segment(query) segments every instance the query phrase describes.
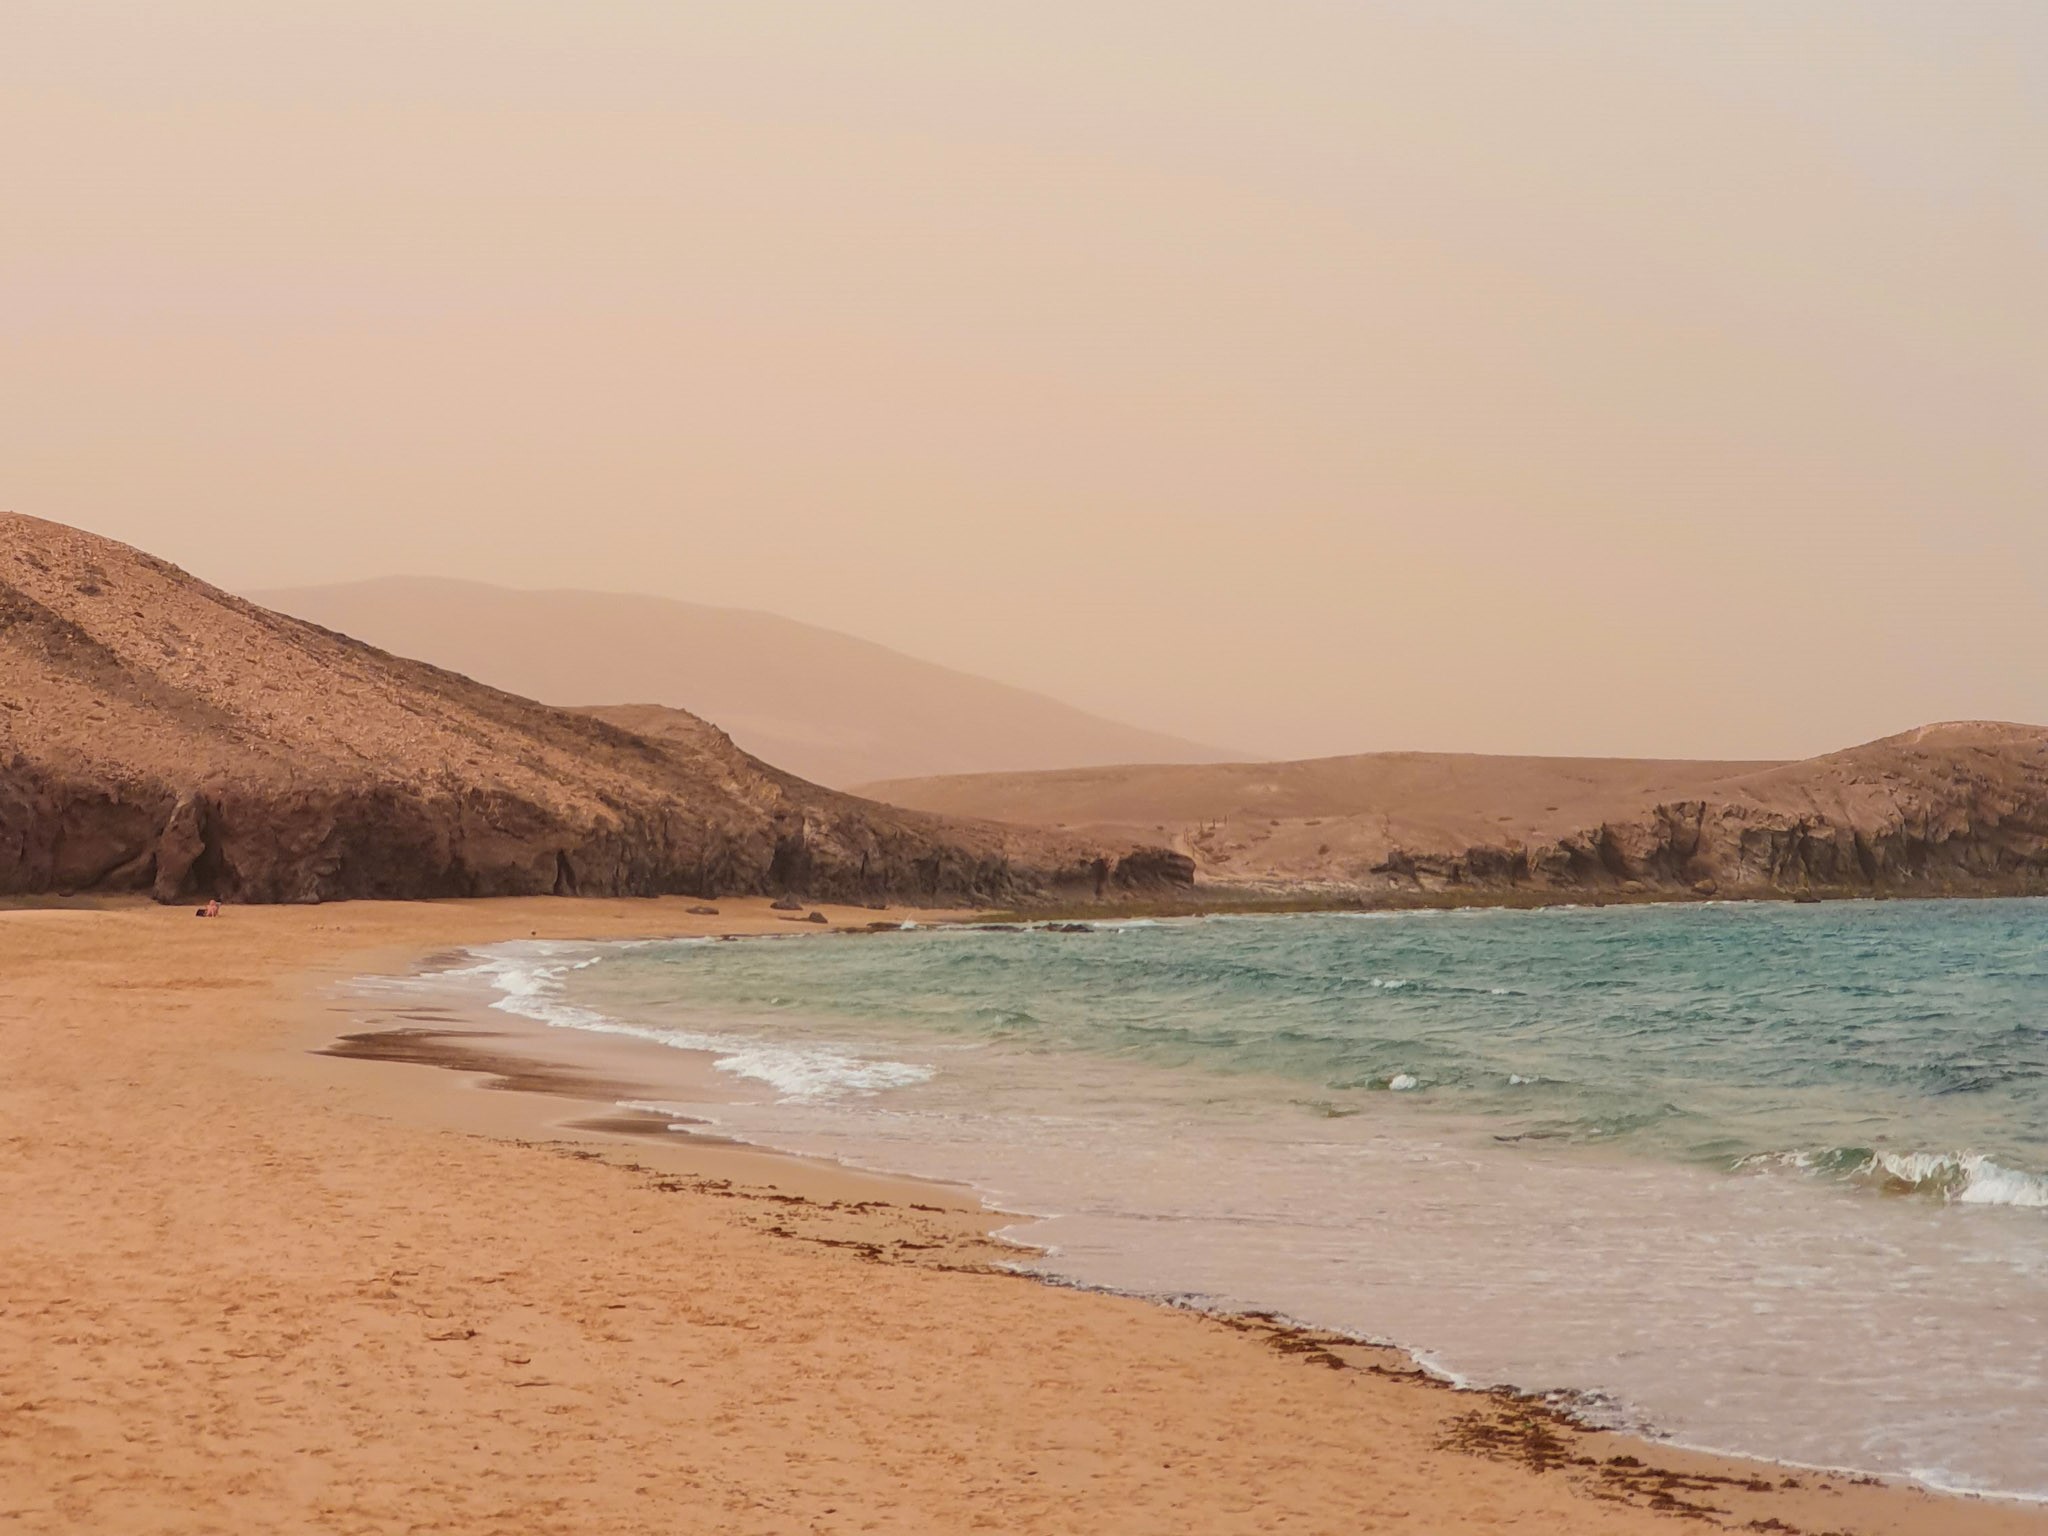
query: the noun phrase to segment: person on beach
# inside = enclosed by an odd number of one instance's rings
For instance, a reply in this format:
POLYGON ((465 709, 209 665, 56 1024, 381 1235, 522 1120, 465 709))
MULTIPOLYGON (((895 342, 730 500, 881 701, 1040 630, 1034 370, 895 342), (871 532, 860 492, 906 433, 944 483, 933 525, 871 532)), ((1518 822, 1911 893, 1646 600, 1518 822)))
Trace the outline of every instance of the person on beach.
POLYGON ((206 905, 196 910, 195 915, 201 917, 219 917, 222 906, 216 897, 208 901, 206 905))

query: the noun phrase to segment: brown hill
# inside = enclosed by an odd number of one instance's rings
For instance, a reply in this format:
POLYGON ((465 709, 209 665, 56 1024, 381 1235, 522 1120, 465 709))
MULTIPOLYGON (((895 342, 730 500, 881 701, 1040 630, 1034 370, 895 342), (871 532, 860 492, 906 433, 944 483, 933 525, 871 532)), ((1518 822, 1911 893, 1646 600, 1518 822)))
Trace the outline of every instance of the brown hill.
POLYGON ((0 513, 0 892, 148 889, 164 900, 211 894, 254 901, 527 893, 798 892, 847 898, 992 899, 1092 877, 1093 844, 1012 829, 954 825, 821 789, 758 762, 702 721, 650 741, 598 720, 547 708, 232 597, 145 553, 59 525, 0 513))
POLYGON ((763 613, 684 603, 650 596, 579 591, 519 591, 439 578, 390 578, 251 593, 260 603, 552 705, 577 706, 632 701, 683 709, 713 722, 747 750, 816 782, 842 787, 883 777, 1135 762, 1215 762, 1232 755, 1203 745, 1105 720, 1038 694, 929 663, 848 635, 763 613))
POLYGON ((1195 857, 1204 881, 1255 889, 1400 896, 1426 892, 1569 894, 1618 890, 1743 894, 2048 892, 2048 728, 1974 722, 1931 726, 1809 761, 1772 763, 1559 759, 1401 753, 1278 763, 981 775, 869 784, 862 792, 904 807, 1110 836, 1160 839, 1195 857))

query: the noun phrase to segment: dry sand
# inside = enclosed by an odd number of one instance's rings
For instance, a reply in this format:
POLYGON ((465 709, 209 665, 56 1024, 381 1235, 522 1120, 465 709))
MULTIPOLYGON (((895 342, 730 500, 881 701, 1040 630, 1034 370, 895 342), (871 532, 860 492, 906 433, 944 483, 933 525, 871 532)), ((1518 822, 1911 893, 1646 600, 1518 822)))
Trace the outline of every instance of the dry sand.
POLYGON ((1512 1399, 1460 1394, 1423 1382, 1387 1353, 1035 1283, 992 1270, 983 1214, 960 1192, 875 1180, 760 1153, 603 1135, 601 1110, 556 1097, 462 1091, 457 1073, 306 1056, 305 1045, 348 1026, 320 996, 337 980, 456 944, 504 939, 792 929, 758 903, 724 903, 719 919, 688 918, 680 903, 532 901, 231 910, 215 923, 160 907, 0 912, 0 1521, 8 1532, 1104 1532, 1628 1532, 1693 1530, 1669 1511, 1696 1504, 1728 1528, 1909 1533, 2042 1532, 2048 1513, 1701 1458, 1567 1430, 1512 1399))

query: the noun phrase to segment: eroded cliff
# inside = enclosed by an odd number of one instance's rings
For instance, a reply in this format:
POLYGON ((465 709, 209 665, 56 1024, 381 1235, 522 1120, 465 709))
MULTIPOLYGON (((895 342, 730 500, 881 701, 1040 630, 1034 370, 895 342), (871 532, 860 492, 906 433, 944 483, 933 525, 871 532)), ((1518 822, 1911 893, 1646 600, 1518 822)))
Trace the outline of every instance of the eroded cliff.
POLYGON ((1411 753, 1213 767, 1175 765, 908 781, 869 787, 879 798, 932 811, 1067 829, 1094 837, 1154 837, 1193 856, 1205 884, 1257 895, 1325 896, 1332 900, 1455 897, 1568 900, 1609 895, 1867 895, 2048 893, 2048 728, 1988 722, 1938 724, 1810 760, 1786 763, 1520 758, 1411 753))

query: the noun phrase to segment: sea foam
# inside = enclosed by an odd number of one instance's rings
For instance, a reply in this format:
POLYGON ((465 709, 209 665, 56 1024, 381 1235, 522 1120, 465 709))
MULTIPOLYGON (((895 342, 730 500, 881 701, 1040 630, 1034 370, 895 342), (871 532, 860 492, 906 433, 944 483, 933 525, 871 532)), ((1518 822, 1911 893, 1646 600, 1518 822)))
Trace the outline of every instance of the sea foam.
POLYGON ((1952 1204, 2048 1210, 2048 1177, 2000 1164, 1987 1155, 1972 1151, 1946 1152, 1901 1152, 1859 1147, 1751 1154, 1733 1164, 1739 1170, 1782 1166, 1806 1174, 1870 1185, 1887 1192, 1927 1196, 1952 1204))
POLYGON ((1930 1193, 1957 1204, 2048 1209, 2048 1178, 2006 1167, 1979 1153, 1896 1153, 1875 1151, 1860 1171, 1866 1176, 1900 1184, 1913 1192, 1930 1193))
POLYGON ((741 1035, 632 1024, 566 1000, 562 995, 566 977, 599 964, 606 955, 591 953, 588 946, 540 941, 525 941, 468 952, 475 964, 439 973, 443 976, 479 978, 499 994, 490 1007, 554 1027, 640 1038, 672 1048, 710 1053, 716 1070, 767 1084, 784 1099, 811 1100, 884 1091, 929 1080, 936 1070, 928 1065, 869 1057, 836 1043, 790 1044, 741 1035))

